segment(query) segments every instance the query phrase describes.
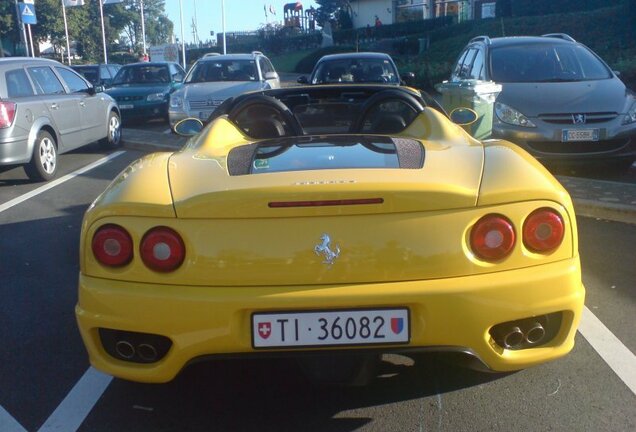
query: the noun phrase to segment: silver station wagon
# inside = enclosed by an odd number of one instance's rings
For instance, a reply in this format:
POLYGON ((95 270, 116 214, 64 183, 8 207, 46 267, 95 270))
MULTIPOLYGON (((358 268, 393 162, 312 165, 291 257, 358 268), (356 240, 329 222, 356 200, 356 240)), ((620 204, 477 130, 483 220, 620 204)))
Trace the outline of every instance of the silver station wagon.
POLYGON ((22 165, 30 179, 37 181, 46 181, 54 177, 57 171, 57 155, 96 141, 106 148, 115 148, 121 144, 121 128, 120 113, 116 102, 105 93, 99 92, 87 81, 72 69, 56 61, 36 58, 0 58, 0 165, 22 165))

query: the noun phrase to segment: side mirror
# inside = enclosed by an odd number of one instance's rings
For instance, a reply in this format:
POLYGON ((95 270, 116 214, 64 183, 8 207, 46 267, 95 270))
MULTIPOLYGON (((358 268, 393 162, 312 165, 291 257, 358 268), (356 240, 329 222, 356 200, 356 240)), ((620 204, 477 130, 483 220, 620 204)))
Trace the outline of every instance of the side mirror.
POLYGON ((271 72, 266 72, 264 77, 266 81, 267 80, 274 80, 279 78, 279 75, 275 72, 273 72, 269 71, 271 72))
POLYGON ((474 110, 467 108, 460 108, 462 107, 452 110, 449 116, 452 122, 461 126, 466 126, 471 124, 477 121, 478 115, 474 110))
POLYGON ((199 119, 193 118, 186 118, 176 123, 174 127, 174 131, 179 135, 188 137, 193 136, 199 133, 203 128, 203 123, 199 119))
POLYGON ((402 76, 402 80, 406 85, 410 86, 414 83, 415 75, 413 72, 407 72, 402 76))
POLYGON ((617 70, 613 70, 614 74, 618 77, 622 76, 621 75, 621 72, 617 70))
POLYGON ((303 75, 303 76, 298 77, 297 82, 301 84, 308 84, 308 80, 306 76, 303 75))
POLYGON ((91 95, 95 95, 97 92, 97 86, 89 85, 86 91, 87 94, 93 96, 91 95))

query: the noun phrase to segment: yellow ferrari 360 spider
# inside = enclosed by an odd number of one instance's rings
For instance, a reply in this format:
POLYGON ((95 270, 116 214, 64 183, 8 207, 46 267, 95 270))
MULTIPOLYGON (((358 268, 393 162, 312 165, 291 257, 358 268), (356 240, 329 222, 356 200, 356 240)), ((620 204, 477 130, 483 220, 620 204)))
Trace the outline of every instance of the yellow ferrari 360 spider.
MULTIPOLYGON (((451 120, 432 99, 408 89, 361 85, 296 87, 246 94, 223 102, 205 125, 194 119, 184 120, 175 130, 193 135, 181 152, 148 154, 125 169, 87 210, 82 227, 77 321, 93 367, 115 376, 141 382, 168 382, 189 363, 206 358, 274 355, 297 358, 319 375, 334 366, 325 358, 363 359, 350 368, 352 375, 380 353, 443 351, 465 353, 493 372, 518 370, 564 356, 572 349, 584 299, 578 250, 576 221, 570 196, 544 167, 515 144, 501 140, 477 141, 451 120)), ((474 112, 460 109, 449 116, 461 124, 474 120, 474 112)))

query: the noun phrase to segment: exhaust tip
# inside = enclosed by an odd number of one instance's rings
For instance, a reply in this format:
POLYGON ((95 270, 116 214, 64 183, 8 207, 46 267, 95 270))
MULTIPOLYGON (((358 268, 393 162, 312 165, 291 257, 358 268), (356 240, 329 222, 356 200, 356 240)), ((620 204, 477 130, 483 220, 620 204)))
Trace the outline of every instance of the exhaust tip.
POLYGON ((143 343, 143 344, 138 345, 137 350, 139 357, 143 360, 148 362, 152 362, 156 360, 158 356, 156 348, 150 344, 143 343))
POLYGON ((533 345, 539 343, 544 337, 546 332, 543 326, 538 322, 534 322, 529 328, 526 333, 525 337, 525 341, 529 344, 533 345))
POLYGON ((513 348, 519 346, 524 340, 524 335, 519 327, 515 326, 510 329, 509 332, 504 335, 503 342, 505 348, 513 348))
POLYGON ((121 340, 116 343, 115 348, 117 354, 123 358, 128 359, 132 359, 135 353, 135 350, 132 344, 125 340, 121 340))

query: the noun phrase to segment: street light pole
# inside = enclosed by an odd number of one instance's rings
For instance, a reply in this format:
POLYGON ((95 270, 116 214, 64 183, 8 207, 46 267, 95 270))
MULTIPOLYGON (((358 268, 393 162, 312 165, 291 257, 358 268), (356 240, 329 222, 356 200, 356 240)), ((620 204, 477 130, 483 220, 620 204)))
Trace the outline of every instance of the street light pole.
POLYGON ((183 9, 182 0, 179 0, 180 8, 180 14, 181 34, 182 56, 182 64, 185 71, 186 68, 186 56, 185 45, 184 34, 183 13, 183 9))
MULTIPOLYGON (((103 11, 103 0, 99 0, 100 10, 101 23, 102 37, 103 45, 104 63, 107 64, 108 62, 106 44, 105 29, 103 11)), ((70 61, 69 59, 69 63, 70 65, 70 61)))
POLYGON ((224 0, 222 0, 222 21, 223 41, 223 53, 225 56, 226 52, 226 39, 225 20, 225 15, 224 0))
POLYGON ((143 0, 140 0, 141 18, 142 39, 143 49, 143 54, 147 54, 146 44, 144 16, 144 5, 143 0))

